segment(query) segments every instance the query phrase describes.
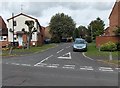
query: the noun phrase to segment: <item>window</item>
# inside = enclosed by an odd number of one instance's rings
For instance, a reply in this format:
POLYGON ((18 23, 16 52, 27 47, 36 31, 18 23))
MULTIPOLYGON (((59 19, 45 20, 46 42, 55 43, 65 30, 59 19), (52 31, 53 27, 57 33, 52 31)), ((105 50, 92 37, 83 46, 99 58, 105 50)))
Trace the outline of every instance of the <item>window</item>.
POLYGON ((15 20, 13 23, 14 27, 15 26, 17 25, 15 20))
POLYGON ((14 40, 17 40, 17 38, 14 38, 14 40))
POLYGON ((3 39, 3 36, 0 36, 0 41, 4 40, 3 39))
POLYGON ((3 40, 6 40, 8 38, 5 36, 3 36, 3 40))
POLYGON ((0 41, 4 41, 8 39, 7 38, 6 36, 0 36, 0 41))

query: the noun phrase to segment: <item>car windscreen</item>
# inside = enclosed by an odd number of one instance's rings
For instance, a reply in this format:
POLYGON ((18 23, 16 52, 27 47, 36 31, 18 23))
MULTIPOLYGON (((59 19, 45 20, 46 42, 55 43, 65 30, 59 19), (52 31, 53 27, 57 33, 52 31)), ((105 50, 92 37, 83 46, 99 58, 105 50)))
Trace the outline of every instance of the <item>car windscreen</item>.
POLYGON ((83 40, 75 40, 75 44, 85 44, 85 41, 83 40))

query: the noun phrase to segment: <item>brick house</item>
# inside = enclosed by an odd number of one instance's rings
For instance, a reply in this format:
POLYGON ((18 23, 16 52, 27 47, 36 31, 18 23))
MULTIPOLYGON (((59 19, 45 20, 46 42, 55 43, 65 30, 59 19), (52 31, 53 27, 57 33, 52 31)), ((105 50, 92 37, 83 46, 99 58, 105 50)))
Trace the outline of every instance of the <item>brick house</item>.
POLYGON ((34 21, 34 26, 37 30, 37 32, 35 32, 32 34, 31 45, 38 46, 38 45, 42 45, 43 43, 44 37, 43 31, 41 30, 43 30, 40 24, 37 19, 22 13, 19 14, 8 19, 7 18, 8 26, 8 42, 10 43, 14 43, 12 42, 18 43, 19 46, 23 46, 24 43, 27 43, 27 34, 26 34, 21 30, 25 29, 23 30, 28 31, 28 27, 25 23, 25 21, 31 20, 34 21), (14 38, 13 35, 13 22, 14 24, 14 38), (41 37, 42 35, 43 37, 41 37))
POLYGON ((50 31, 50 27, 48 25, 45 29, 45 39, 51 39, 52 36, 51 35, 49 31, 50 31))
POLYGON ((109 16, 109 29, 108 27, 109 36, 114 36, 115 35, 114 31, 116 30, 116 26, 120 26, 120 1, 116 1, 114 6, 109 16))
POLYGON ((0 45, 1 47, 5 47, 8 43, 8 30, 6 24, 0 15, 0 45))
POLYGON ((97 47, 100 46, 100 45, 108 42, 111 41, 117 43, 115 42, 120 42, 120 38, 115 36, 115 31, 117 28, 117 26, 120 26, 120 1, 118 0, 116 0, 116 1, 111 12, 109 16, 109 27, 106 28, 104 33, 103 36, 97 36, 96 39, 96 45, 97 47))

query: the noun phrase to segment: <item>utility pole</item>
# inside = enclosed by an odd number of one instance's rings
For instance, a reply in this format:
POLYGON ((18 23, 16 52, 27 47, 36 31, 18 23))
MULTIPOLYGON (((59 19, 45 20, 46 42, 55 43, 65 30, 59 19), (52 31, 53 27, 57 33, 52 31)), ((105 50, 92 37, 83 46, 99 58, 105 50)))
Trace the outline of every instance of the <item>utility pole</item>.
POLYGON ((23 4, 21 4, 21 14, 23 11, 23 4))
POLYGON ((9 54, 11 54, 14 46, 14 18, 14 13, 12 13, 12 23, 13 35, 13 42, 12 40, 13 43, 11 44, 12 46, 10 49, 9 54))
POLYGON ((13 32, 13 47, 14 45, 14 13, 12 13, 12 20, 13 26, 12 24, 13 32))
POLYGON ((91 26, 91 38, 93 41, 93 35, 92 28, 92 24, 91 26))

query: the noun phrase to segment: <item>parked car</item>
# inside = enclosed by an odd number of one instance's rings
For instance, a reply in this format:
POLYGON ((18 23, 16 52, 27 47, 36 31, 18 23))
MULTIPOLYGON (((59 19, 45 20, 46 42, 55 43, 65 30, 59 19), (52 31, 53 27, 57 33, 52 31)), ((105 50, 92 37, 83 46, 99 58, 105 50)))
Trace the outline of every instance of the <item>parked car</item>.
POLYGON ((87 51, 87 43, 84 39, 80 38, 76 38, 73 44, 73 51, 87 51))
POLYGON ((44 42, 46 44, 50 44, 51 43, 51 39, 45 39, 44 42))

